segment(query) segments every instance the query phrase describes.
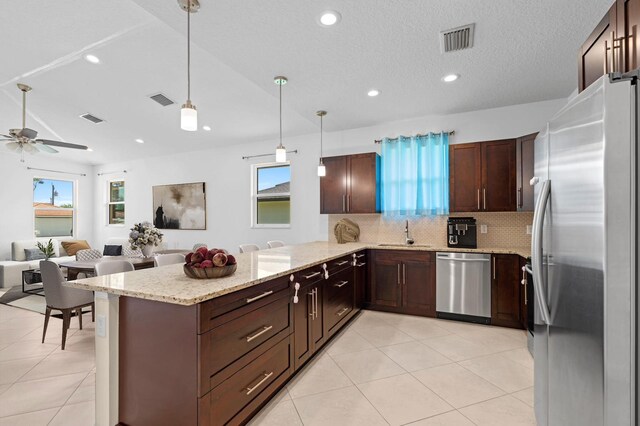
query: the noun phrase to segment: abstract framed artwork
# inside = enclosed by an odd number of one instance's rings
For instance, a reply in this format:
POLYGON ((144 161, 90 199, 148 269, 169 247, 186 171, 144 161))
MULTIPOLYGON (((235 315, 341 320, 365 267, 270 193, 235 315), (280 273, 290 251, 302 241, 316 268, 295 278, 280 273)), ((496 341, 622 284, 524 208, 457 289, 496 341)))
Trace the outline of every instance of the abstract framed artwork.
POLYGON ((153 186, 153 222, 157 229, 197 230, 206 230, 206 195, 204 182, 194 183, 176 184, 153 186))

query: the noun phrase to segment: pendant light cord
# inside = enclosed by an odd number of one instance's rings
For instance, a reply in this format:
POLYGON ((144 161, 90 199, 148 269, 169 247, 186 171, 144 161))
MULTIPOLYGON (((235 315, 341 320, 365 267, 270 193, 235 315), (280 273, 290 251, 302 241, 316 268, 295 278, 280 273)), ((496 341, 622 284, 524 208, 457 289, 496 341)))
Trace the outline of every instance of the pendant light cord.
POLYGON ((323 163, 322 152, 323 154, 323 115, 320 116, 321 122, 321 131, 320 150, 320 163, 323 163))
POLYGON ((24 129, 26 126, 26 91, 23 90, 22 93, 23 108, 22 109, 22 128, 24 129))
POLYGON ((187 18, 187 25, 188 29, 187 40, 187 72, 188 92, 188 96, 187 98, 190 103, 190 46, 190 26, 191 4, 191 0, 187 0, 188 1, 187 18))
POLYGON ((282 81, 280 81, 279 84, 279 125, 280 141, 279 148, 283 147, 282 146, 282 81))

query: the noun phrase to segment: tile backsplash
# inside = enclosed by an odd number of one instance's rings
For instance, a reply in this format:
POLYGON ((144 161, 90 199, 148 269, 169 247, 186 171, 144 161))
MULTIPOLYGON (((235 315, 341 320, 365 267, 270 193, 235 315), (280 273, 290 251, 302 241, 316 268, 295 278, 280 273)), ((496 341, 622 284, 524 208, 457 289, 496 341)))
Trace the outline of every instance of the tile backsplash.
POLYGON ((474 213, 452 213, 448 216, 424 217, 420 216, 408 217, 387 217, 381 214, 343 215, 329 215, 328 227, 329 241, 336 241, 333 230, 336 222, 345 217, 358 224, 360 228, 360 241, 370 243, 404 243, 405 236, 404 232, 405 220, 409 220, 410 237, 415 240, 416 244, 427 244, 441 247, 447 245, 446 226, 448 217, 474 217, 477 222, 477 228, 478 248, 514 248, 529 247, 531 242, 531 235, 527 234, 527 226, 532 224, 533 212, 478 212, 474 213), (487 225, 487 234, 481 234, 481 225, 487 225))

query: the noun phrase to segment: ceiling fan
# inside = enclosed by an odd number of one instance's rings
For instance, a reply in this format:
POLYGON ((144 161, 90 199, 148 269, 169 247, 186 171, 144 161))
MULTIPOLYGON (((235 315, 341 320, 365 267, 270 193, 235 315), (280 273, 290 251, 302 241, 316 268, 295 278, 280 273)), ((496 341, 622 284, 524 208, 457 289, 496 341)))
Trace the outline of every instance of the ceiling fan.
MULTIPOLYGON (((6 145, 8 149, 22 154, 26 153, 34 154, 40 151, 50 153, 59 153, 52 146, 64 148, 70 148, 74 149, 87 150, 87 146, 58 141, 43 139, 36 139, 37 135, 37 131, 27 128, 25 123, 26 119, 26 94, 33 89, 30 86, 18 83, 17 86, 22 92, 22 129, 9 129, 9 135, 0 134, 0 141, 9 141, 6 145)), ((20 160, 24 163, 24 157, 20 160)))

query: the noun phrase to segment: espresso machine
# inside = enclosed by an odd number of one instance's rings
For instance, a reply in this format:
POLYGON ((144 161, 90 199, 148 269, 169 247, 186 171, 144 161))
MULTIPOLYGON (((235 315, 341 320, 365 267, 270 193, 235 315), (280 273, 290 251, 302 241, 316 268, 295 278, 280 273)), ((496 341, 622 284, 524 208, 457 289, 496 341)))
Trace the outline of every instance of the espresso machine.
POLYGON ((447 239, 448 247, 455 248, 477 248, 477 238, 476 219, 472 217, 449 217, 447 223, 447 239))

